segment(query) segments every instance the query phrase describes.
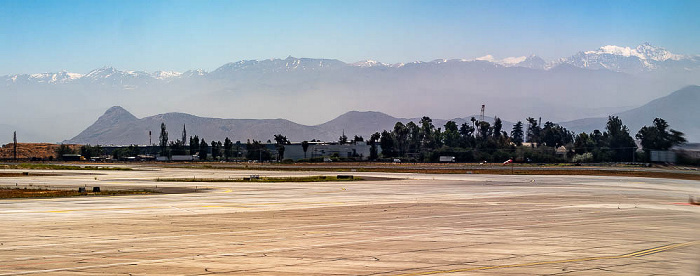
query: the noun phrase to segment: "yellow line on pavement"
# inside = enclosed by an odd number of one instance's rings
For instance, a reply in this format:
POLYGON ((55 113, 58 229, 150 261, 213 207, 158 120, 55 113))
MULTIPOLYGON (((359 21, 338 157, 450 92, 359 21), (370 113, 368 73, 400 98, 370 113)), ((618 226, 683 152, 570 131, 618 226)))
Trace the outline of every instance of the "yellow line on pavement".
POLYGON ((595 260, 616 259, 636 257, 639 257, 661 252, 670 250, 676 248, 689 246, 700 243, 700 241, 693 241, 689 242, 674 244, 643 250, 621 255, 592 257, 573 259, 550 261, 535 262, 527 263, 506 265, 488 266, 468 268, 448 270, 440 270, 394 275, 397 276, 411 276, 426 275, 441 274, 474 271, 495 269, 502 268, 507 268, 531 266, 549 264, 553 264, 577 262, 591 261, 595 260))

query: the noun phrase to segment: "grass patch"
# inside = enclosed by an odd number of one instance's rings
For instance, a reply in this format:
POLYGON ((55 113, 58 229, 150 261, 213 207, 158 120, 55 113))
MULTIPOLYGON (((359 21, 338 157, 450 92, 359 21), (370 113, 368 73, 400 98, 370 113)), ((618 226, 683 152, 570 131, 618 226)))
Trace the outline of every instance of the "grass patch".
POLYGON ((143 190, 117 190, 111 191, 91 192, 81 193, 76 190, 42 189, 44 188, 16 188, 0 188, 0 199, 25 198, 36 198, 59 197, 89 196, 106 196, 129 195, 151 194, 156 192, 153 191, 143 190))
POLYGON ((0 168, 9 169, 19 169, 42 170, 106 170, 129 171, 133 169, 124 167, 115 167, 93 166, 65 165, 50 164, 30 163, 21 163, 19 164, 10 164, 0 165, 0 168))
POLYGON ((157 178, 156 181, 161 182, 321 182, 344 181, 358 181, 363 180, 359 177, 346 177, 346 178, 335 176, 303 176, 299 177, 270 177, 248 178, 157 178))

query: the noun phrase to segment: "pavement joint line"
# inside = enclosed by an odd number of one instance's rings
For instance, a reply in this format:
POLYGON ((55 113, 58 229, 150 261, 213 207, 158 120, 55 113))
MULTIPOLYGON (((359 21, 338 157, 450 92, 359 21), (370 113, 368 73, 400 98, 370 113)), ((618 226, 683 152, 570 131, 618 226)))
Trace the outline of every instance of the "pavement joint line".
POLYGON ((571 259, 548 261, 535 262, 516 264, 489 266, 485 266, 469 268, 446 270, 439 270, 411 273, 393 275, 396 276, 417 276, 424 275, 445 274, 463 272, 486 270, 505 268, 521 267, 551 264, 582 262, 598 260, 616 259, 640 257, 671 250, 677 248, 691 246, 700 243, 700 240, 673 244, 647 249, 630 253, 618 255, 595 257, 590 257, 571 259))

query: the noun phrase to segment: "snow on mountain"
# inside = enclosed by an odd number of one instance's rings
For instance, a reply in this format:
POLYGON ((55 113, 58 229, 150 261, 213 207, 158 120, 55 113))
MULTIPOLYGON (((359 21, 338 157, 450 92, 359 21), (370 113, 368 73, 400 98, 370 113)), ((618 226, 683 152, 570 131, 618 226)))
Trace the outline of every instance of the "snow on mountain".
POLYGON ((673 54, 665 49, 660 47, 655 47, 648 43, 643 44, 638 46, 635 50, 642 55, 647 59, 658 61, 674 60, 678 60, 686 58, 682 55, 673 54))
POLYGON ((538 69, 543 70, 547 68, 547 62, 543 59, 538 56, 532 55, 525 58, 525 59, 520 62, 513 65, 512 67, 524 67, 534 69, 538 69))
POLYGON ((181 74, 181 77, 186 78, 197 77, 201 77, 207 75, 207 72, 202 69, 198 69, 194 70, 189 70, 181 74))
POLYGON ((482 61, 493 62, 497 62, 497 60, 491 55, 487 55, 485 56, 479 57, 474 60, 478 61, 482 61))
POLYGON ((223 77, 232 73, 244 71, 248 72, 265 73, 300 71, 318 71, 348 65, 340 61, 333 59, 295 58, 290 56, 284 59, 249 60, 243 60, 225 64, 210 73, 216 77, 223 77))
POLYGON ((403 67, 412 68, 437 65, 476 62, 486 62, 505 67, 522 67, 540 70, 547 70, 565 64, 580 68, 596 70, 600 69, 633 74, 662 69, 673 72, 684 71, 697 71, 700 67, 700 56, 687 56, 675 54, 663 48, 646 43, 633 48, 611 45, 603 46, 595 50, 579 52, 571 56, 559 59, 548 63, 536 55, 501 58, 500 60, 492 55, 487 55, 473 59, 437 59, 429 62, 417 61, 406 63, 387 64, 374 60, 366 60, 348 64, 334 59, 295 58, 290 56, 284 59, 244 60, 225 64, 210 73, 203 70, 192 70, 182 73, 171 71, 158 71, 151 73, 140 71, 121 71, 111 67, 105 67, 93 70, 85 75, 63 71, 56 73, 20 74, 0 77, 0 82, 6 86, 28 84, 67 84, 71 83, 104 84, 114 87, 137 87, 152 83, 165 82, 191 78, 219 79, 226 78, 234 74, 257 74, 332 70, 345 67, 398 69, 403 67))
POLYGON ((182 76, 183 74, 178 72, 170 71, 157 71, 153 73, 152 72, 152 76, 157 79, 162 80, 167 80, 172 78, 176 78, 182 76))
POLYGON ((636 49, 633 49, 629 47, 623 47, 612 45, 601 46, 598 50, 590 51, 583 52, 587 55, 602 55, 607 54, 619 56, 629 57, 633 56, 637 57, 641 59, 647 59, 644 55, 639 53, 636 49))
POLYGON ((553 65, 565 63, 573 65, 577 67, 589 69, 605 69, 613 71, 629 73, 637 73, 654 70, 660 67, 667 67, 668 62, 690 59, 686 56, 674 54, 663 48, 654 46, 648 43, 645 43, 634 48, 611 45, 603 46, 596 50, 580 52, 570 57, 561 59, 553 65))
POLYGON ((366 68, 373 67, 389 67, 390 65, 380 62, 372 60, 364 60, 366 61, 361 61, 350 64, 353 66, 366 68))
POLYGON ((534 69, 545 69, 546 62, 541 58, 535 55, 515 57, 508 57, 501 59, 497 59, 491 55, 487 55, 474 59, 476 61, 484 61, 500 65, 506 67, 524 67, 534 69))
POLYGON ((61 71, 57 73, 49 73, 27 74, 21 74, 9 76, 6 76, 6 81, 12 83, 24 82, 43 83, 49 84, 60 83, 64 83, 79 79, 83 76, 77 73, 72 73, 64 71, 61 71))
POLYGON ((508 66, 514 66, 526 60, 527 58, 526 56, 523 56, 519 57, 510 57, 502 59, 500 63, 503 65, 508 66))

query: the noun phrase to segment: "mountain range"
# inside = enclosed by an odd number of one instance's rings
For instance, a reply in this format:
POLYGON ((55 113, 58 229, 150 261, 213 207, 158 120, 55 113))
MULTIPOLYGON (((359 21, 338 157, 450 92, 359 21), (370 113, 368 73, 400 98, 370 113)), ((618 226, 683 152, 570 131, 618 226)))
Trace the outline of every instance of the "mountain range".
MULTIPOLYGON (((160 124, 165 123, 168 128, 171 140, 179 139, 183 129, 186 128, 190 137, 195 134, 208 141, 215 140, 223 140, 227 137, 235 141, 245 141, 249 138, 263 141, 271 140, 275 134, 283 134, 293 141, 297 141, 316 139, 324 141, 336 141, 340 135, 345 134, 351 137, 357 135, 367 138, 373 133, 392 129, 397 122, 407 123, 411 121, 418 124, 421 118, 398 118, 379 112, 365 111, 367 112, 351 111, 323 124, 309 126, 282 119, 225 119, 200 117, 183 113, 169 113, 146 117, 139 119, 121 107, 117 106, 110 108, 93 124, 72 139, 64 141, 64 143, 91 144, 112 144, 119 145, 156 143, 157 137, 160 133, 160 124), (149 130, 152 136, 150 142, 148 136, 149 130)), ((664 97, 654 100, 643 106, 613 115, 619 116, 628 127, 633 136, 643 125, 650 125, 654 118, 660 117, 666 120, 673 129, 684 131, 690 141, 700 141, 700 127, 694 119, 700 118, 700 110, 696 107, 700 100, 700 86, 689 86, 664 97)), ((595 129, 604 130, 608 117, 584 119, 560 123, 570 130, 577 132, 590 132, 595 129)), ((466 116, 468 117, 450 119, 460 125, 464 123, 471 123, 470 118, 479 116, 466 116)), ((447 120, 441 119, 432 119, 435 127, 443 127, 447 120)), ((514 122, 503 121, 503 130, 510 132, 514 122)), ((493 125, 493 117, 485 117, 493 125)))
POLYGON ((147 85, 154 82, 169 82, 182 79, 199 78, 221 79, 226 78, 235 72, 243 72, 255 74, 282 72, 336 70, 355 67, 390 70, 399 68, 431 65, 478 62, 484 62, 503 67, 518 67, 534 69, 549 70, 564 64, 587 69, 605 69, 617 72, 634 73, 664 69, 687 70, 696 69, 700 64, 700 56, 687 56, 674 54, 663 48, 645 43, 634 48, 608 45, 595 50, 579 52, 569 57, 562 58, 549 62, 535 55, 497 59, 490 55, 472 59, 439 59, 428 62, 419 61, 407 63, 388 64, 377 61, 369 60, 352 63, 346 63, 333 59, 294 58, 290 56, 285 59, 243 60, 225 64, 210 73, 200 69, 187 71, 183 73, 171 71, 157 71, 150 73, 143 71, 121 71, 111 67, 105 67, 93 70, 85 74, 62 71, 55 73, 19 74, 4 76, 0 77, 0 81, 6 86, 36 84, 95 83, 120 86, 124 88, 133 88, 137 85, 147 85))
MULTIPOLYGON (((26 130, 18 134, 25 141, 59 141, 74 135, 92 124, 94 119, 111 106, 124 106, 139 116, 177 111, 207 117, 242 118, 282 118, 312 126, 318 125, 349 110, 378 110, 403 118, 414 118, 426 115, 435 118, 452 118, 479 113, 480 106, 485 103, 487 113, 509 121, 516 121, 528 116, 561 122, 587 118, 601 117, 631 109, 686 86, 700 84, 700 57, 674 54, 660 47, 644 44, 636 47, 605 46, 551 61, 533 55, 503 58, 488 56, 472 59, 440 59, 431 61, 388 64, 377 61, 346 63, 332 59, 294 58, 238 61, 226 64, 212 71, 192 70, 181 73, 167 71, 149 72, 121 70, 109 67, 99 68, 85 74, 65 72, 0 76, 0 123, 11 129, 26 130)), ((2 131, 0 141, 10 140, 2 131)))

